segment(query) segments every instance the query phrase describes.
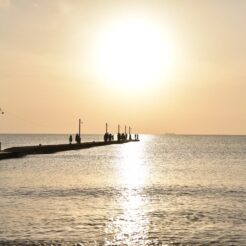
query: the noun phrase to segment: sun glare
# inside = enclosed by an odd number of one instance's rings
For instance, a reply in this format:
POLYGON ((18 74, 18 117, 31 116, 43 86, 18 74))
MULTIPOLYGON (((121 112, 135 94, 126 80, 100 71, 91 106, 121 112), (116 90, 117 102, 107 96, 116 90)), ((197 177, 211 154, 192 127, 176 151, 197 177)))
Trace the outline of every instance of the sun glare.
POLYGON ((135 19, 128 19, 115 23, 111 26, 103 30, 98 40, 96 56, 97 64, 97 69, 104 80, 108 82, 111 87, 113 86, 119 89, 136 90, 149 89, 158 82, 162 82, 167 75, 170 68, 172 56, 172 46, 164 32, 151 22, 135 19))

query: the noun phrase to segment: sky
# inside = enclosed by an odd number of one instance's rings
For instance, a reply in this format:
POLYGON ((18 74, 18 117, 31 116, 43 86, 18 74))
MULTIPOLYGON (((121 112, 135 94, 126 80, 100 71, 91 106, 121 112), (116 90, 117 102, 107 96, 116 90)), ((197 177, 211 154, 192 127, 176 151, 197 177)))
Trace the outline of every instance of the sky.
POLYGON ((126 125, 132 127, 133 132, 158 134, 170 132, 180 134, 246 134, 246 1, 242 0, 182 0, 163 1, 148 0, 115 1, 99 0, 0 0, 0 109, 6 113, 0 115, 0 133, 75 133, 78 129, 78 118, 83 119, 82 133, 104 133, 106 121, 111 132, 117 132, 117 125, 121 124, 121 130, 126 125))

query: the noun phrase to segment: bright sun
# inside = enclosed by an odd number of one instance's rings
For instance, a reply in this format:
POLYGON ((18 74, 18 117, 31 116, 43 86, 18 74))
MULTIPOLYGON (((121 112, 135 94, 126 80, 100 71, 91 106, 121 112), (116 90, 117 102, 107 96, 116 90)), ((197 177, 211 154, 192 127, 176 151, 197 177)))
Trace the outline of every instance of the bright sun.
POLYGON ((172 46, 168 39, 167 35, 164 34, 163 31, 152 23, 136 19, 130 19, 117 22, 108 28, 102 31, 97 44, 96 56, 97 70, 104 80, 108 82, 111 87, 113 86, 121 90, 123 89, 142 90, 150 89, 154 85, 164 80, 167 75, 170 68, 172 56, 172 46))

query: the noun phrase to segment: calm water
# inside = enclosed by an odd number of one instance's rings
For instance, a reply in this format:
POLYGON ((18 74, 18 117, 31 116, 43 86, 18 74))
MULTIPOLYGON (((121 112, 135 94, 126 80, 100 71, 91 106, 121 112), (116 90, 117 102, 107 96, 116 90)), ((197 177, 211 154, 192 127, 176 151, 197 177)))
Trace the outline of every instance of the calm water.
MULTIPOLYGON (((63 152, 55 154, 30 156, 20 159, 4 160, 0 161, 0 244, 12 244, 21 245, 33 243, 75 245, 79 243, 83 245, 192 245, 190 244, 246 245, 246 137, 242 136, 155 136, 141 136, 141 142, 95 148, 84 150, 63 152)), ((67 142, 68 136, 62 135, 0 135, 4 148, 20 145, 24 145, 67 142)), ((98 140, 101 136, 84 136, 84 140, 98 140)))

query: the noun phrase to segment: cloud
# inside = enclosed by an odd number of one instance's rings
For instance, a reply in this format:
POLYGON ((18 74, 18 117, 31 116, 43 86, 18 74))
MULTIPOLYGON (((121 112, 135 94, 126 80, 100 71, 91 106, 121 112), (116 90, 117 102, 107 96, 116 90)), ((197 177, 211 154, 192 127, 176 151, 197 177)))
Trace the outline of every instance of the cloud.
POLYGON ((0 0, 0 9, 4 9, 10 7, 10 0, 0 0))

